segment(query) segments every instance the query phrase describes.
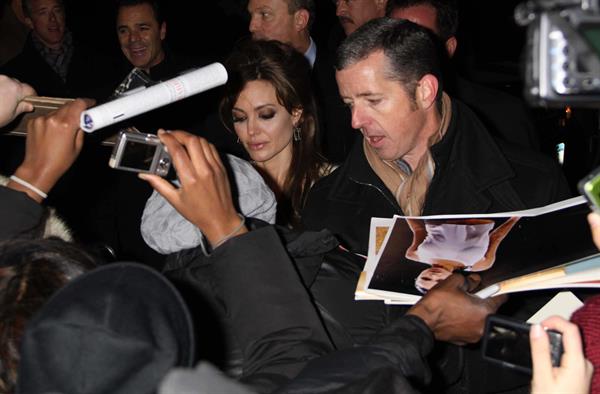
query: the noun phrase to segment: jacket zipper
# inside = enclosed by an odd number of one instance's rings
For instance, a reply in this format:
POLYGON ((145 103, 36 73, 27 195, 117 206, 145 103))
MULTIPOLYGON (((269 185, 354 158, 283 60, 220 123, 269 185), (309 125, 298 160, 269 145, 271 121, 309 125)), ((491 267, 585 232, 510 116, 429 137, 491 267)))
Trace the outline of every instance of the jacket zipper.
POLYGON ((392 206, 397 213, 402 213, 401 209, 399 209, 399 207, 396 201, 391 201, 387 195, 377 186, 372 184, 358 181, 351 177, 348 178, 348 179, 360 185, 367 186, 373 188, 379 192, 392 206))

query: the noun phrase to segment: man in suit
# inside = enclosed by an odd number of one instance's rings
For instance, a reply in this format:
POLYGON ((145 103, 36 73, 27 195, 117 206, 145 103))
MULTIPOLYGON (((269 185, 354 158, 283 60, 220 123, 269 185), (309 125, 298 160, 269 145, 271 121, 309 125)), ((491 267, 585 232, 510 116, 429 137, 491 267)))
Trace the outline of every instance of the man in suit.
POLYGON ((336 14, 343 29, 346 35, 349 35, 361 26, 370 20, 384 16, 385 14, 387 0, 335 0, 336 10, 336 14))
POLYGON ((325 51, 319 51, 317 45, 310 35, 310 30, 315 18, 315 7, 314 0, 250 0, 247 7, 250 17, 249 31, 254 39, 270 39, 287 43, 305 55, 313 70, 313 91, 319 107, 323 111, 319 112, 321 141, 324 154, 332 162, 340 162, 344 160, 358 134, 350 125, 349 112, 340 99, 336 84, 332 60, 325 51))

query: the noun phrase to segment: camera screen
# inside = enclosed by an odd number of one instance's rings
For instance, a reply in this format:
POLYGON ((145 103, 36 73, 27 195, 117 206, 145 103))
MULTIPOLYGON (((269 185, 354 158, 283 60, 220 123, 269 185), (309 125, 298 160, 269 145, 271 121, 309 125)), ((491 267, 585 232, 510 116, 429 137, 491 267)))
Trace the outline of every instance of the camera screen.
POLYGON ((122 167, 144 171, 150 171, 157 145, 150 145, 146 143, 135 142, 130 140, 129 139, 125 145, 121 158, 121 162, 120 164, 122 167))
POLYGON ((597 56, 600 56, 600 29, 597 24, 583 24, 579 27, 579 31, 585 39, 589 45, 595 52, 597 56))
POLYGON ((504 365, 516 368, 523 371, 531 371, 532 362, 531 357, 529 337, 529 331, 527 327, 513 327, 495 322, 489 328, 485 352, 486 358, 498 361, 504 365))

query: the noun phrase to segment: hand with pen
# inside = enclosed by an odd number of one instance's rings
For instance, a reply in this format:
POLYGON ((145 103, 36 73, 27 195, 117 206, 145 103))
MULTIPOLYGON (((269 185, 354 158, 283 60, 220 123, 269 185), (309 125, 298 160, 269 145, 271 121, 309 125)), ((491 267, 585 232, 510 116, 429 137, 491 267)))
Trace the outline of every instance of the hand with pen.
POLYGON ((483 299, 472 293, 479 286, 481 278, 476 274, 465 276, 458 274, 453 274, 434 287, 417 302, 406 314, 420 317, 431 330, 436 340, 449 342, 461 345, 469 343, 476 343, 483 335, 486 316, 495 313, 508 297, 503 295, 483 299))
POLYGON ((1 127, 9 123, 22 113, 26 112, 30 112, 34 109, 32 105, 23 100, 29 96, 36 95, 35 90, 29 85, 18 81, 5 75, 0 75, 0 127, 1 127))

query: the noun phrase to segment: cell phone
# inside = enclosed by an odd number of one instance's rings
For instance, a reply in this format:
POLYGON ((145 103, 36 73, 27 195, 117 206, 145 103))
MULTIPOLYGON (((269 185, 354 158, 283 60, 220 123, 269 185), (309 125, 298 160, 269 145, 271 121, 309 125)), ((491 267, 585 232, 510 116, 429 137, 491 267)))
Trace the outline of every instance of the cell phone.
POLYGON ((592 171, 582 179, 578 182, 578 188, 580 192, 587 200, 591 208, 597 212, 600 212, 600 166, 592 171))
POLYGON ((120 132, 113 149, 109 162, 109 166, 113 168, 133 172, 155 174, 164 177, 168 175, 171 167, 171 159, 164 146, 156 135, 137 132, 132 128, 120 132))
MULTIPOLYGON (((485 333, 484 333, 482 350, 483 358, 491 362, 526 373, 532 374, 532 363, 530 345, 529 333, 531 325, 525 322, 498 315, 489 315, 486 320, 485 333)), ((554 330, 546 330, 550 340, 550 354, 553 366, 557 367, 560 366, 560 362, 563 351, 562 340, 562 334, 554 330)))

